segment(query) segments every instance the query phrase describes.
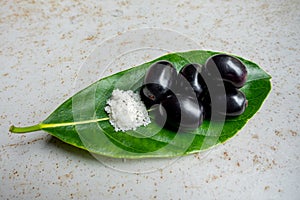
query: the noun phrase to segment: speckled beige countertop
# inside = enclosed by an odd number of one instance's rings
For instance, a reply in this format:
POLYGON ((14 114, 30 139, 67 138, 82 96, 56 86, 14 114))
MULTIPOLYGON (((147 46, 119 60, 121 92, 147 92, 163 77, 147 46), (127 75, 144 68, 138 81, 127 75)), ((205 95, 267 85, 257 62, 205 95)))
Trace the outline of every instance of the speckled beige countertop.
MULTIPOLYGON (((299 74, 300 52, 300 4, 298 0, 240 1, 233 0, 221 1, 156 1, 152 3, 139 1, 65 1, 0 1, 0 98, 1 102, 0 123, 0 199, 296 199, 300 197, 300 131, 299 118, 300 78, 299 74), (87 152, 65 144, 41 131, 23 135, 15 135, 8 132, 10 125, 31 125, 42 121, 61 103, 86 85, 74 84, 79 80, 81 67, 100 44, 112 37, 117 37, 126 32, 148 27, 171 30, 177 32, 192 40, 202 49, 230 52, 254 61, 272 76, 273 89, 261 109, 234 138, 210 151, 181 158, 173 162, 169 160, 149 159, 139 161, 104 159, 100 162, 87 152)), ((110 65, 109 72, 132 66, 127 60, 122 67, 110 65)), ((158 56, 160 52, 150 52, 138 62, 158 56)), ((95 80, 86 75, 86 84, 95 80)), ((103 50, 103 59, 109 59, 103 50)), ((96 70, 88 73, 98 76, 96 70)))

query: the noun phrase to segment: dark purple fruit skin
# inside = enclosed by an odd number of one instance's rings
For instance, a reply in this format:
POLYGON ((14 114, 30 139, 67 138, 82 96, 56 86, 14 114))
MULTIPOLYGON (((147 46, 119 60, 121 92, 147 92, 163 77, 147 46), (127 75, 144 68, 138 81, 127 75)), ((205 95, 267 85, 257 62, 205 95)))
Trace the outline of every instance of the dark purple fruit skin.
POLYGON ((189 91, 189 88, 186 87, 191 87, 195 93, 198 99, 200 100, 203 98, 204 94, 207 89, 207 87, 203 78, 201 74, 201 65, 197 64, 187 64, 180 70, 179 75, 179 76, 182 75, 185 80, 189 82, 189 85, 183 84, 181 80, 180 87, 182 88, 183 92, 185 92, 189 91))
POLYGON ((141 89, 140 91, 140 95, 142 99, 145 103, 147 107, 158 103, 167 96, 171 93, 171 89, 176 83, 177 76, 177 72, 173 65, 170 62, 166 61, 160 61, 151 65, 146 74, 144 78, 144 85, 141 89))
POLYGON ((225 85, 225 88, 226 94, 220 94, 211 92, 209 97, 206 97, 205 101, 203 103, 205 106, 206 114, 205 118, 211 117, 211 105, 215 106, 215 108, 213 109, 216 113, 215 117, 218 117, 218 115, 222 116, 231 117, 235 117, 240 115, 244 113, 245 109, 247 106, 248 102, 244 93, 237 89, 231 86, 225 85), (223 104, 222 106, 226 105, 226 109, 219 104, 218 103, 219 102, 223 102, 226 101, 226 104, 223 104), (216 103, 212 104, 211 101, 217 102, 216 103))
POLYGON ((151 92, 148 88, 151 88, 152 92, 154 90, 154 92, 156 87, 158 91, 159 90, 161 89, 161 86, 157 84, 151 84, 150 87, 147 85, 143 85, 140 89, 140 95, 141 99, 144 103, 147 109, 151 108, 153 105, 161 103, 160 102, 160 101, 168 96, 174 94, 170 91, 172 90, 166 90, 163 95, 161 95, 158 97, 154 95, 156 93, 151 92))
POLYGON ((202 124, 203 120, 203 112, 204 112, 202 104, 195 98, 188 96, 179 94, 175 95, 170 95, 165 99, 163 99, 158 107, 155 111, 155 119, 158 124, 163 127, 173 131, 184 132, 191 131, 196 129, 202 124))
POLYGON ((224 81, 228 82, 233 86, 237 88, 241 88, 245 84, 247 77, 247 70, 244 64, 238 59, 232 56, 224 54, 219 54, 211 57, 206 61, 205 66, 205 70, 208 75, 213 78, 220 76, 214 72, 213 68, 217 67, 218 70, 223 80, 224 81))
POLYGON ((226 100, 227 104, 226 111, 226 116, 231 116, 229 117, 237 116, 241 115, 244 112, 248 102, 244 93, 237 89, 233 88, 232 88, 228 91, 227 89, 226 94, 226 100))

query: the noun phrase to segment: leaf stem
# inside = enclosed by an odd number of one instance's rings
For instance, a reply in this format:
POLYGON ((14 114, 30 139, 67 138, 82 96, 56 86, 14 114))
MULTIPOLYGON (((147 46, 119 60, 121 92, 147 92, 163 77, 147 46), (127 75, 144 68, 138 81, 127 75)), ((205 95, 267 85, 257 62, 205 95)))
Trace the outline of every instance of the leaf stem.
POLYGON ((36 124, 36 125, 24 127, 15 127, 13 124, 10 128, 9 131, 13 133, 23 133, 32 132, 36 131, 41 130, 41 124, 36 124))
POLYGON ((25 133, 37 131, 47 128, 53 128, 58 127, 71 126, 83 124, 94 123, 98 122, 103 121, 109 120, 109 118, 101 118, 99 119, 95 119, 82 121, 70 122, 57 123, 49 124, 44 124, 42 123, 31 126, 23 127, 15 127, 13 124, 10 128, 9 131, 13 133, 25 133))

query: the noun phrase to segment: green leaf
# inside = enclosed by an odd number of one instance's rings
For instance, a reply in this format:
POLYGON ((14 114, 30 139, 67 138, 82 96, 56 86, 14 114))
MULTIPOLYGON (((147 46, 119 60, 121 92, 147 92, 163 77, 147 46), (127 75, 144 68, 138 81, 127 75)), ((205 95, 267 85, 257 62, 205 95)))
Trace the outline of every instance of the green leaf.
POLYGON ((11 127, 10 131, 17 133, 29 132, 39 130, 43 130, 63 141, 67 143, 94 153, 119 158, 171 157, 185 155, 205 150, 226 141, 234 136, 260 108, 271 89, 270 76, 256 64, 248 60, 238 57, 246 65, 248 72, 248 77, 245 86, 241 89, 245 94, 248 100, 248 106, 243 114, 238 117, 226 119, 224 123, 206 121, 196 130, 190 133, 175 133, 168 130, 162 129, 153 122, 145 127, 139 127, 136 131, 119 132, 115 132, 108 120, 108 116, 104 109, 107 99, 109 99, 113 90, 117 88, 124 90, 138 90, 142 83, 145 74, 150 65, 158 60, 167 60, 173 63, 178 70, 188 63, 195 63, 204 64, 207 59, 218 52, 195 50, 196 51, 183 52, 168 54, 149 62, 115 74, 100 80, 79 92, 59 106, 49 117, 39 124, 29 127, 11 127))

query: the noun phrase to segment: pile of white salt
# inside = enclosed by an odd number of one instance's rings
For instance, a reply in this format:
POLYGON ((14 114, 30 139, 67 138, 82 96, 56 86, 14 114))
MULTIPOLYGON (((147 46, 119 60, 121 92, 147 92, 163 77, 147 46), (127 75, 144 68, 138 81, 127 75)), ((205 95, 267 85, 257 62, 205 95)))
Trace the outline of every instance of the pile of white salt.
POLYGON ((112 93, 112 95, 109 100, 108 98, 107 105, 104 110, 109 114, 109 120, 111 124, 115 129, 115 131, 121 131, 136 130, 137 127, 142 126, 146 126, 151 122, 146 108, 144 104, 141 100, 139 95, 130 90, 125 91, 123 90, 115 89, 112 93))

